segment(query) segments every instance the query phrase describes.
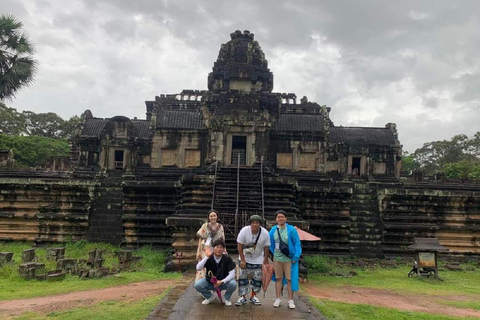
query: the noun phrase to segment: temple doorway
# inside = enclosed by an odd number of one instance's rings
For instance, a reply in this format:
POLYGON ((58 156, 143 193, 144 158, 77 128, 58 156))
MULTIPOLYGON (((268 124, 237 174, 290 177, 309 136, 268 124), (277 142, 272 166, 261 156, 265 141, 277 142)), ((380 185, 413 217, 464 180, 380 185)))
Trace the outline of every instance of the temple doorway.
POLYGON ((232 136, 232 146, 231 161, 232 165, 237 165, 239 161, 240 166, 241 165, 246 165, 246 153, 247 137, 245 136, 232 136))
POLYGON ((355 176, 360 176, 362 173, 360 169, 361 167, 361 157, 352 157, 352 175, 355 176))
POLYGON ((123 169, 124 163, 124 151, 122 150, 115 150, 115 155, 114 153, 115 161, 115 169, 119 170, 123 169))

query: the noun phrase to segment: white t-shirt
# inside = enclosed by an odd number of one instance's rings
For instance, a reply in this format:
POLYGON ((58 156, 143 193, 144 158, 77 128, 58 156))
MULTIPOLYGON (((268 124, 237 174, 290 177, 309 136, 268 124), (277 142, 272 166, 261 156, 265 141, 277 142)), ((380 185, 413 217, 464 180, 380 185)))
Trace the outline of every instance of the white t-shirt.
MULTIPOLYGON (((246 262, 250 264, 262 264, 264 257, 264 248, 270 246, 270 239, 268 231, 264 228, 260 227, 261 234, 258 241, 255 249, 253 253, 244 253, 246 262)), ((252 233, 251 226, 244 226, 239 233, 237 238, 237 242, 243 244, 245 248, 245 246, 249 246, 253 247, 257 238, 258 234, 253 235, 252 233)), ((239 256, 239 261, 241 259, 239 256)))

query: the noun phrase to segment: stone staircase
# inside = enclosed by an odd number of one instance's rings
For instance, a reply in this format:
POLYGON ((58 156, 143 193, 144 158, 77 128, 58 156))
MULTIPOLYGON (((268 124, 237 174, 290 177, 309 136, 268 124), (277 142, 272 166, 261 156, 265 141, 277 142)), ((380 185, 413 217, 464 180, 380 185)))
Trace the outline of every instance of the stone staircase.
POLYGON ((118 245, 122 244, 123 230, 123 224, 122 220, 123 210, 123 201, 124 195, 122 187, 122 171, 113 171, 108 173, 108 177, 100 179, 101 184, 96 191, 96 194, 89 220, 89 229, 86 235, 87 240, 91 242, 103 242, 118 245))
POLYGON ((235 216, 237 205, 237 178, 238 172, 236 166, 218 167, 215 185, 215 190, 213 206, 219 213, 221 222, 224 226, 227 245, 229 249, 236 249, 236 237, 241 228, 244 226, 248 218, 253 214, 262 214, 262 180, 260 167, 240 167, 239 178, 239 186, 238 209, 237 223, 235 223, 235 216))
POLYGON ((375 195, 375 190, 370 188, 369 182, 361 179, 354 179, 352 182, 352 197, 350 201, 350 254, 357 256, 383 258, 382 241, 382 229, 378 209, 378 202, 375 195))

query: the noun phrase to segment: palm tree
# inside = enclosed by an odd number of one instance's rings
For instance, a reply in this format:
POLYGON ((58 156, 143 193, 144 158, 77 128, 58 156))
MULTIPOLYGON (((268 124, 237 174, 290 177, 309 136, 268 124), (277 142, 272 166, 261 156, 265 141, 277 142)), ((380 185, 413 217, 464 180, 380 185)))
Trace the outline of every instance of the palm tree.
POLYGON ((11 15, 0 15, 0 100, 10 99, 15 96, 16 91, 22 87, 30 85, 33 81, 33 77, 37 68, 37 63, 32 57, 34 50, 33 44, 28 40, 28 36, 20 30, 23 24, 11 15))

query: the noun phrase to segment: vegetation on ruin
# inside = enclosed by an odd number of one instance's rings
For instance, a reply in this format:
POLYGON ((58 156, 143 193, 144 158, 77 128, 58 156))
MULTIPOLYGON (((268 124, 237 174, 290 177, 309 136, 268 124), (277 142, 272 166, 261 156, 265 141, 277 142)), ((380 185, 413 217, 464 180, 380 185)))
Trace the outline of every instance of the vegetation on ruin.
MULTIPOLYGON (((147 246, 135 251, 134 255, 142 257, 141 261, 137 264, 129 271, 120 273, 102 278, 81 280, 75 275, 68 275, 64 280, 48 282, 48 286, 45 285, 46 281, 28 280, 23 279, 19 276, 18 267, 21 262, 21 255, 23 250, 32 248, 32 243, 6 243, 0 242, 0 252, 13 252, 15 263, 11 264, 7 264, 0 268, 0 301, 23 298, 27 298, 60 294, 76 291, 98 289, 138 282, 163 279, 177 279, 180 275, 176 273, 164 273, 165 260, 167 256, 165 252, 155 250, 147 246)), ((65 258, 87 259, 89 251, 96 249, 104 250, 103 257, 105 259, 104 266, 109 268, 114 267, 118 264, 118 260, 113 254, 121 249, 110 244, 96 243, 88 243, 81 241, 68 243, 65 246, 65 258)), ((46 248, 36 248, 36 254, 38 257, 38 262, 45 263, 47 271, 55 269, 55 262, 46 260, 46 248)))

